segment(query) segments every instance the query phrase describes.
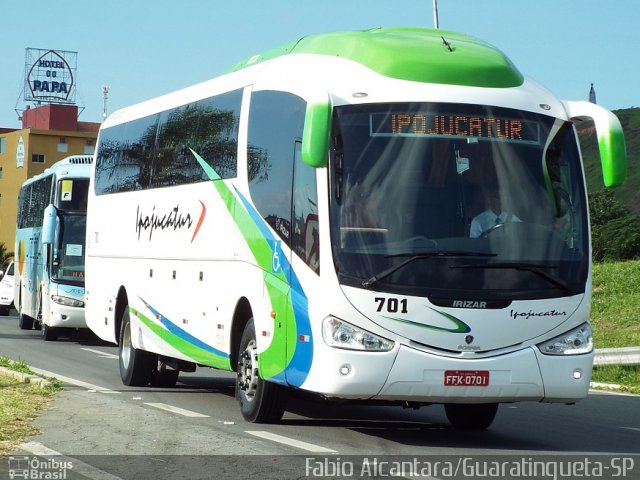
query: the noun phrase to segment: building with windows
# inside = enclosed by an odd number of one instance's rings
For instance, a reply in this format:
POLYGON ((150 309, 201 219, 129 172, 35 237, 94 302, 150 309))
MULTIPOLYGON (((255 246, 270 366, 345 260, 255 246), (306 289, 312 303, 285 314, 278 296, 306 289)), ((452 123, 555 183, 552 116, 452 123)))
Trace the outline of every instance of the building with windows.
POLYGON ((79 154, 93 154, 100 124, 92 122, 78 122, 78 109, 77 105, 45 104, 34 108, 27 108, 22 115, 22 129, 0 128, 0 243, 4 243, 8 251, 13 251, 16 225, 17 198, 20 187, 28 179, 43 172, 47 167, 68 156, 79 154))

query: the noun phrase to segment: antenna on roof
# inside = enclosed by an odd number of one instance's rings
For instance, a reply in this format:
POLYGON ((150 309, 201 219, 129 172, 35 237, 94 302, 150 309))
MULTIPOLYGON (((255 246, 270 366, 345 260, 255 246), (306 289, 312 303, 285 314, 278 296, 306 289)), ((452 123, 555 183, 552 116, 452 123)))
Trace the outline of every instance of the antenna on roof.
POLYGON ((438 11, 437 0, 433 0, 433 9, 434 27, 435 29, 439 29, 439 24, 438 11))

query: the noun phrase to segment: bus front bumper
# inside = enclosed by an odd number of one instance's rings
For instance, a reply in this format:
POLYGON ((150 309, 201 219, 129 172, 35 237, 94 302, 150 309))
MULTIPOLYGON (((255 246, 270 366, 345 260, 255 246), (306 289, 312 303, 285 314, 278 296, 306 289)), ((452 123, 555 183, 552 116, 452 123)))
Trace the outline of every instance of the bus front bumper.
POLYGON ((530 401, 561 403, 572 403, 586 397, 589 389, 594 353, 561 357, 544 355, 535 346, 498 356, 481 358, 455 358, 437 355, 401 345, 396 355, 340 351, 331 361, 324 364, 325 375, 318 390, 309 384, 302 387, 317 391, 327 397, 378 401, 432 403, 484 403, 530 401), (344 373, 331 375, 327 373, 341 371, 344 373), (336 362, 333 369, 326 364, 336 362))
POLYGON ((46 322, 49 327, 58 328, 88 328, 85 319, 85 312, 84 308, 61 306, 63 305, 52 305, 46 322))

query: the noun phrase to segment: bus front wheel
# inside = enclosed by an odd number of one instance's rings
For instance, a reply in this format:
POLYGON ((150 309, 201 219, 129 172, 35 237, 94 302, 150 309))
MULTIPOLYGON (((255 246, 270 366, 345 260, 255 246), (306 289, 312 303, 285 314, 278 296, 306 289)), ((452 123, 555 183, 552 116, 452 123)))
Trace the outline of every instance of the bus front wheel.
POLYGON ((473 429, 480 430, 488 428, 495 418, 498 408, 498 403, 490 404, 444 404, 445 412, 449 421, 454 427, 464 429, 473 429))
POLYGON ((30 330, 33 328, 34 322, 33 318, 23 313, 19 313, 19 328, 23 330, 30 330))
POLYGON ((286 408, 287 391, 285 387, 262 379, 259 374, 258 353, 253 318, 246 325, 242 336, 238 353, 236 389, 236 396, 240 403, 241 412, 245 420, 255 423, 271 423, 280 421, 286 408))
POLYGON ((157 358, 153 353, 138 349, 132 345, 131 336, 131 327, 129 310, 127 305, 123 313, 119 341, 119 365, 120 373, 123 384, 130 386, 147 386, 152 378, 157 358))
POLYGON ((53 341, 57 339, 57 332, 55 328, 51 327, 45 323, 43 322, 42 321, 41 328, 41 336, 43 340, 48 341, 53 341))

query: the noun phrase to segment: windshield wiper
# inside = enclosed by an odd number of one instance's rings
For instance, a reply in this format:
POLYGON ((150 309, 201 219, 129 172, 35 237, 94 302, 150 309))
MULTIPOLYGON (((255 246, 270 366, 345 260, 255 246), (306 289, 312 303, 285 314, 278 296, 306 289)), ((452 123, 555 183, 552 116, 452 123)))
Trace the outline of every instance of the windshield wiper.
POLYGON ((550 265, 520 262, 496 262, 494 263, 455 265, 449 267, 451 268, 467 268, 490 269, 511 269, 527 271, 534 273, 547 280, 553 284, 569 293, 573 293, 573 291, 567 283, 545 271, 545 269, 556 269, 559 267, 550 265))
POLYGON ((480 252, 458 251, 438 251, 418 254, 412 253, 405 253, 395 254, 384 256, 387 258, 408 257, 405 261, 397 265, 395 265, 377 274, 362 282, 362 286, 365 288, 369 288, 385 277, 387 277, 408 264, 416 260, 423 259, 427 259, 437 257, 486 257, 495 256, 498 254, 480 252))

